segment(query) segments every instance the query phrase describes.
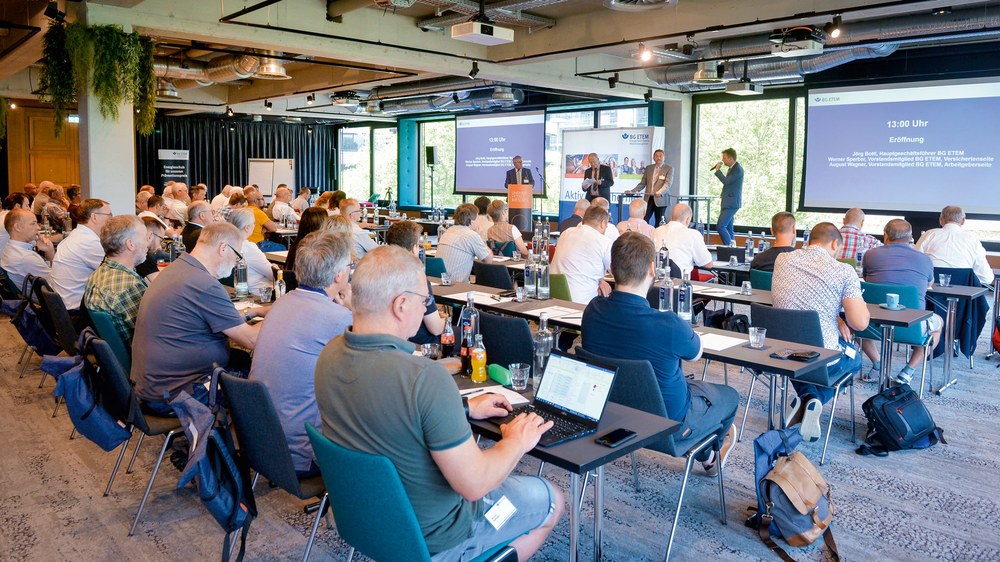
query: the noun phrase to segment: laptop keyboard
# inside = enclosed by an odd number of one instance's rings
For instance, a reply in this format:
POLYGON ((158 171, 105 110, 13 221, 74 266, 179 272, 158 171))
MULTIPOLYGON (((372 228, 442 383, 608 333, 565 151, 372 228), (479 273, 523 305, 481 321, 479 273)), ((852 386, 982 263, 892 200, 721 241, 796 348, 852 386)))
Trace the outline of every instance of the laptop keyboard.
POLYGON ((522 413, 534 413, 546 420, 554 423, 553 427, 545 433, 545 441, 560 441, 566 438, 589 432, 591 428, 583 424, 567 419, 552 415, 548 412, 536 409, 533 405, 529 404, 515 407, 509 419, 511 419, 522 413))

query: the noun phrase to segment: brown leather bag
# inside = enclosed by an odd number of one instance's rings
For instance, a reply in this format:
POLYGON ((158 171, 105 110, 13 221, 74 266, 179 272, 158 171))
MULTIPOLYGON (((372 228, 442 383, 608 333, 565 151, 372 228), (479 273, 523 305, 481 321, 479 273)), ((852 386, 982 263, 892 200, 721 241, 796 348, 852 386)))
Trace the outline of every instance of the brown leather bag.
POLYGON ((831 550, 835 560, 840 560, 830 526, 834 513, 834 506, 830 497, 830 487, 812 464, 802 453, 795 451, 791 455, 779 457, 770 472, 765 477, 767 494, 767 511, 761 517, 759 531, 762 541, 786 561, 793 560, 771 538, 769 533, 770 523, 774 522, 788 544, 796 547, 807 546, 822 536, 824 541, 831 550))

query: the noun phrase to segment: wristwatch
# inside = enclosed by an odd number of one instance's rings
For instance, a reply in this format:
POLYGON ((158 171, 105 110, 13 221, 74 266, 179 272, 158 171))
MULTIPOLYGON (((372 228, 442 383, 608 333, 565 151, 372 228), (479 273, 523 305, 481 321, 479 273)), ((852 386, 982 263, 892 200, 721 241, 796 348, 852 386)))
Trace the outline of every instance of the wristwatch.
POLYGON ((464 396, 461 397, 463 407, 465 414, 465 415, 468 419, 470 416, 470 412, 469 401, 468 397, 464 396))

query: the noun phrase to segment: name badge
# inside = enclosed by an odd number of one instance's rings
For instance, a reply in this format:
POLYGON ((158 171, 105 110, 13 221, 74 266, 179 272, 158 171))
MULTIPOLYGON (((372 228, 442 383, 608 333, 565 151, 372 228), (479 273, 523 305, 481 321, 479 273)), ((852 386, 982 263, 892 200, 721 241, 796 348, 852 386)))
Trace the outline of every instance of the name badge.
POLYGON ((516 511, 516 507, 510 502, 506 496, 502 496, 499 501, 495 504, 484 514, 487 520, 496 530, 500 530, 503 526, 513 515, 516 511))
POLYGON ((661 175, 660 177, 659 175, 659 180, 663 181, 664 179, 665 181, 665 175, 661 175))
POLYGON ((524 178, 522 183, 525 184, 526 184, 530 183, 528 179, 524 178))
POLYGON ((854 359, 855 358, 857 353, 853 346, 847 346, 844 351, 845 355, 850 359, 854 359))

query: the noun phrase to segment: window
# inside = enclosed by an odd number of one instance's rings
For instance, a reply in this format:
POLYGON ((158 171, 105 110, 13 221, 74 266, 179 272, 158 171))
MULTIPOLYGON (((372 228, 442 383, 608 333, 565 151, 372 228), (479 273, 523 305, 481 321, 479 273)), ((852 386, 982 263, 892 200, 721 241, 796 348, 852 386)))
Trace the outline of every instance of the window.
POLYGON ((392 200, 399 200, 398 187, 398 167, 397 130, 394 126, 390 128, 373 128, 372 160, 373 164, 373 179, 372 192, 379 194, 381 198, 386 198, 387 190, 391 195, 392 200))
POLYGON ((618 109, 602 110, 599 113, 599 127, 604 128, 627 127, 643 127, 648 125, 648 107, 639 107, 618 109))
POLYGON ((550 113, 546 114, 545 137, 545 166, 546 196, 541 202, 542 213, 558 216, 559 208, 561 173, 562 129, 593 128, 595 115, 591 109, 586 111, 550 113))
POLYGON ((364 202, 371 196, 371 127, 351 127, 340 129, 340 176, 339 187, 350 197, 364 202))
POLYGON ((420 154, 423 163, 426 164, 426 147, 434 147, 436 152, 436 165, 432 167, 428 165, 421 166, 424 171, 420 200, 423 205, 433 206, 454 207, 464 202, 463 196, 454 193, 455 185, 455 120, 435 121, 421 123, 420 128, 421 147, 420 154))

